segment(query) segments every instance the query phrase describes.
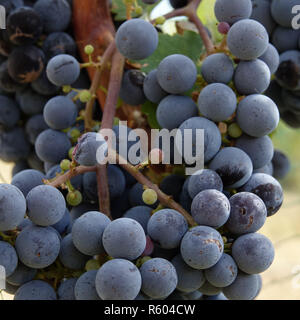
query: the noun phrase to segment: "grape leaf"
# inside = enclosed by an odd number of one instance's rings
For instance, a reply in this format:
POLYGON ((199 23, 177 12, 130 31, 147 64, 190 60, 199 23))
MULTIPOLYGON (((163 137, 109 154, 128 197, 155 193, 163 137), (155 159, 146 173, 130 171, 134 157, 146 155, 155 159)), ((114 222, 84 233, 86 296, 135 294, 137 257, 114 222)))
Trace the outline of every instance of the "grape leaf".
POLYGON ((162 59, 169 55, 174 54, 182 54, 187 56, 193 60, 197 65, 199 62, 199 57, 203 54, 205 49, 201 38, 199 34, 192 31, 185 31, 183 35, 176 34, 171 36, 167 34, 159 33, 159 43, 157 48, 155 52, 151 56, 146 59, 138 61, 142 66, 141 70, 146 73, 152 70, 157 68, 162 59))
POLYGON ((154 129, 159 129, 161 128, 157 121, 156 117, 156 113, 157 105, 149 101, 147 101, 142 105, 142 109, 141 110, 147 117, 149 126, 154 129))
MULTIPOLYGON (((123 0, 112 0, 112 7, 111 11, 114 15, 115 14, 114 20, 117 21, 122 21, 126 20, 126 7, 123 0)), ((141 1, 142 0, 137 0, 137 4, 141 7, 143 8, 144 13, 150 14, 150 13, 152 10, 160 1, 156 3, 153 5, 148 5, 141 1)), ((133 10, 130 17, 135 18, 139 16, 133 10)))

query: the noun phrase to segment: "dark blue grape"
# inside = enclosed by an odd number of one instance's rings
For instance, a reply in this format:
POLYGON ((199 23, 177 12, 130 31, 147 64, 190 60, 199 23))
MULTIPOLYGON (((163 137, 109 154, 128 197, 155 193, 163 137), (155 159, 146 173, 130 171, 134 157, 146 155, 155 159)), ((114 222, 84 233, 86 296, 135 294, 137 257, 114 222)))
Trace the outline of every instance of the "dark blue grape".
POLYGON ((131 208, 125 212, 124 216, 122 217, 127 218, 129 218, 137 221, 143 228, 146 234, 147 232, 147 225, 149 220, 151 216, 152 210, 150 207, 146 206, 138 206, 131 208))
POLYGON ((229 218, 230 210, 230 205, 228 200, 226 196, 221 192, 217 190, 211 189, 202 191, 195 196, 192 203, 191 209, 191 213, 195 221, 200 225, 209 226, 214 228, 218 228, 224 225, 229 218))
POLYGON ((181 245, 181 253, 182 257, 186 263, 190 266, 195 269, 206 269, 213 266, 218 262, 222 255, 224 247, 223 240, 219 232, 214 229, 210 227, 204 226, 198 226, 189 230, 185 235, 182 240, 181 245))
POLYGON ((155 103, 159 103, 162 99, 168 95, 168 93, 162 89, 158 82, 157 77, 157 69, 155 69, 148 73, 144 80, 143 87, 144 93, 147 99, 152 102, 155 103))
POLYGON ((30 268, 19 262, 17 267, 13 273, 9 276, 7 276, 6 281, 12 285, 16 286, 20 286, 28 282, 33 280, 35 278, 37 271, 36 269, 30 268))
POLYGON ((20 111, 17 104, 11 99, 10 98, 3 95, 0 95, 0 125, 4 127, 5 128, 11 128, 15 126, 20 119, 20 111))
POLYGON ((164 259, 160 258, 154 258, 145 262, 140 269, 142 280, 142 292, 148 296, 152 298, 157 299, 164 298, 168 296, 174 291, 177 286, 178 282, 178 278, 175 267, 168 261, 164 259), (155 270, 155 272, 152 271, 155 270))
POLYGON ((74 291, 75 285, 77 281, 77 278, 70 278, 68 279, 67 279, 62 282, 61 283, 57 290, 58 301, 59 300, 75 300, 75 295, 74 291))
POLYGON ((259 197, 254 194, 247 192, 241 192, 234 195, 230 198, 230 203, 231 207, 230 216, 226 224, 226 228, 232 233, 237 235, 254 232, 258 231, 264 224, 266 220, 267 216, 267 211, 266 207, 264 203, 259 197))
POLYGON ((291 169, 291 164, 289 159, 286 154, 279 150, 275 150, 274 153, 274 155, 272 159, 273 168, 274 168, 273 176, 277 179, 284 179, 287 175, 291 169))
POLYGON ((134 260, 138 258, 143 252, 146 246, 146 238, 145 233, 142 227, 139 223, 132 219, 128 218, 119 218, 119 219, 112 221, 105 229, 103 233, 102 240, 103 245, 106 252, 111 256, 115 258, 122 258, 130 260, 134 260))
POLYGON ((44 281, 38 280, 35 280, 28 282, 21 286, 17 291, 14 297, 14 300, 57 300, 56 292, 55 291, 51 285, 44 281))
POLYGON ((225 0, 217 0, 215 4, 214 10, 216 17, 217 18, 219 22, 226 22, 230 24, 234 24, 236 22, 240 20, 249 18, 251 14, 252 10, 252 7, 251 0, 232 0, 229 2, 225 0))
POLYGON ((25 129, 29 141, 34 145, 37 138, 40 133, 49 128, 44 119, 43 115, 42 114, 38 114, 29 118, 26 124, 25 129))
POLYGON ((57 55, 62 54, 69 54, 73 56, 77 55, 76 54, 76 44, 74 40, 68 33, 62 32, 54 32, 49 35, 48 36, 43 43, 43 47, 42 47, 48 60, 57 55))
POLYGON ((98 270, 92 270, 82 274, 78 279, 75 285, 74 291, 76 300, 101 300, 96 290, 96 277, 98 270))
POLYGON ((24 170, 15 175, 12 180, 11 184, 17 187, 23 194, 25 198, 29 192, 34 188, 39 185, 43 185, 43 179, 45 179, 45 175, 40 172, 36 170, 28 169, 29 170, 24 170))
POLYGON ((12 275, 15 271, 17 267, 18 263, 18 257, 16 251, 12 245, 6 242, 2 241, 0 241, 0 265, 4 267, 5 271, 5 276, 8 277, 12 275))
POLYGON ((164 209, 156 212, 152 215, 147 225, 147 229, 149 236, 163 248, 166 249, 170 249, 177 248, 180 244, 182 238, 188 230, 188 224, 186 220, 180 213, 175 210, 171 209, 164 209))

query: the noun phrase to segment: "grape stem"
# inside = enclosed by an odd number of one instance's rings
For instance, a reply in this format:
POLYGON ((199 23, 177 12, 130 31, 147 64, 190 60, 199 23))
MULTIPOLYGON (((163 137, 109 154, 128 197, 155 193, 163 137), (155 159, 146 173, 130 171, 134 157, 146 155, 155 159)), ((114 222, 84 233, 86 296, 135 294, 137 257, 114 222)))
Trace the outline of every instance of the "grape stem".
POLYGON ((113 53, 115 49, 115 43, 116 42, 112 41, 105 51, 101 59, 101 66, 97 68, 90 88, 90 92, 92 97, 87 103, 85 109, 85 114, 84 119, 85 129, 87 132, 92 130, 93 124, 93 108, 96 97, 96 93, 100 86, 101 78, 103 71, 107 66, 113 53))
POLYGON ((116 159, 120 166, 130 174, 140 183, 150 189, 153 189, 157 194, 158 199, 160 203, 167 207, 171 208, 177 211, 183 215, 187 221, 190 226, 196 226, 197 224, 189 213, 180 205, 175 201, 168 195, 161 191, 157 185, 152 183, 149 179, 142 174, 137 168, 128 163, 118 154, 112 150, 110 150, 112 156, 116 159))
MULTIPOLYGON (((116 107, 117 103, 122 80, 124 67, 125 63, 125 58, 120 54, 118 50, 115 50, 115 46, 111 44, 110 47, 114 46, 113 47, 114 53, 112 59, 112 63, 108 88, 107 99, 106 97, 100 132, 102 128, 103 129, 112 129, 115 115, 116 111, 116 107)), ((97 176, 98 194, 100 211, 106 215, 111 218, 110 209, 110 200, 108 183, 107 170, 107 165, 97 165, 97 176)))
MULTIPOLYGON (((205 47, 208 55, 213 53, 215 50, 214 44, 213 43, 209 36, 207 31, 199 18, 197 14, 197 9, 202 0, 193 0, 186 6, 182 8, 176 9, 167 14, 163 16, 165 19, 169 19, 175 17, 181 16, 185 16, 193 23, 194 23, 197 29, 205 47)), ((152 20, 151 23, 154 24, 156 23, 156 20, 152 20)))

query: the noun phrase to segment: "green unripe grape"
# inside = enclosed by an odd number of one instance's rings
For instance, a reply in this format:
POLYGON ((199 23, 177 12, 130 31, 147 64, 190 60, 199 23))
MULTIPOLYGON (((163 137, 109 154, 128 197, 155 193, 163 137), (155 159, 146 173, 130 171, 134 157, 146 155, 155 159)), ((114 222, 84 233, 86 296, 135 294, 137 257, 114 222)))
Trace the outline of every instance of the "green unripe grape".
POLYGON ((61 161, 60 166, 63 171, 65 171, 69 170, 71 165, 71 161, 67 159, 65 159, 61 161))
POLYGON ((100 268, 100 264, 98 260, 92 259, 90 260, 88 260, 85 266, 86 271, 94 270, 98 270, 100 268))
POLYGON ((145 204, 149 205, 153 205, 157 200, 158 199, 157 194, 153 189, 146 189, 143 193, 142 198, 145 204))
POLYGON ((69 192, 66 199, 69 205, 74 206, 78 206, 82 201, 82 195, 80 191, 76 190, 74 191, 69 192))
POLYGON ((163 25, 166 20, 166 18, 162 16, 155 19, 156 24, 162 25, 162 23, 163 25))
POLYGON ((139 6, 138 5, 135 9, 135 13, 138 15, 142 15, 143 13, 143 8, 139 6))
POLYGON ((66 85, 62 87, 63 92, 66 93, 70 93, 72 91, 72 87, 70 85, 66 85))
POLYGON ((84 49, 84 50, 87 55, 91 55, 94 51, 94 47, 91 45, 86 45, 84 49))
POLYGON ((92 97, 92 96, 89 90, 82 90, 79 94, 79 100, 83 103, 87 103, 92 97))
POLYGON ((73 139, 71 140, 75 140, 75 143, 80 136, 81 134, 81 132, 76 128, 72 129, 71 128, 70 134, 69 132, 71 138, 73 139))
POLYGON ((76 147, 73 147, 69 150, 68 155, 71 160, 73 157, 73 152, 75 148, 76 147))
POLYGON ((231 136, 233 138, 239 138, 242 134, 243 133, 241 129, 238 125, 239 124, 233 123, 228 127, 228 132, 229 136, 231 136))
POLYGON ((138 269, 139 268, 146 262, 151 259, 153 259, 149 256, 143 256, 145 257, 141 257, 136 261, 136 265, 138 269))

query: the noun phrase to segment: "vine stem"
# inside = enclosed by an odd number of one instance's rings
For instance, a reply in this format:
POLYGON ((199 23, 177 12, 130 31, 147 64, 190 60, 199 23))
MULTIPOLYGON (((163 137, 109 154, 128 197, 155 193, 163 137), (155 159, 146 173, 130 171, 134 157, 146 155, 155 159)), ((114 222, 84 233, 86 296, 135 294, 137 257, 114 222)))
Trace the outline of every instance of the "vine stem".
MULTIPOLYGON (((175 17, 182 16, 186 16, 193 23, 194 23, 197 29, 205 47, 208 55, 214 52, 215 48, 213 43, 209 36, 207 31, 199 18, 197 14, 197 9, 200 4, 202 0, 192 0, 187 6, 182 8, 176 9, 167 14, 163 16, 165 19, 169 19, 175 17)), ((152 20, 151 23, 154 24, 156 20, 152 20)))
POLYGON ((97 68, 90 88, 90 92, 92 97, 87 103, 85 109, 84 123, 86 131, 90 131, 93 125, 92 121, 93 109, 94 104, 96 97, 96 93, 100 86, 101 78, 102 74, 104 70, 108 64, 113 53, 115 49, 115 43, 116 42, 112 41, 105 51, 101 59, 101 66, 97 68))
POLYGON ((116 161, 119 165, 135 178, 138 182, 147 187, 154 190, 157 194, 158 199, 160 203, 181 213, 185 217, 187 221, 190 226, 196 226, 197 224, 189 213, 180 205, 175 201, 168 195, 161 191, 157 185, 152 183, 149 179, 145 176, 135 167, 130 164, 118 154, 112 150, 110 150, 110 154, 116 161))
POLYGON ((62 175, 57 176, 57 177, 54 181, 50 182, 47 182, 47 180, 43 181, 47 184, 51 186, 56 188, 65 183, 72 178, 79 175, 83 174, 87 172, 95 172, 97 168, 96 167, 96 166, 89 167, 85 166, 78 166, 68 171, 62 175))
MULTIPOLYGON (((112 129, 115 115, 116 111, 116 107, 121 86, 121 84, 125 62, 125 58, 120 54, 118 50, 116 50, 114 45, 114 53, 112 59, 112 63, 109 83, 107 97, 105 103, 101 126, 100 132, 104 129, 112 129)), ((107 215, 107 216, 111 218, 110 207, 110 200, 108 183, 107 170, 107 166, 105 165, 98 164, 96 174, 97 172, 97 181, 98 191, 99 205, 100 211, 107 215)))

